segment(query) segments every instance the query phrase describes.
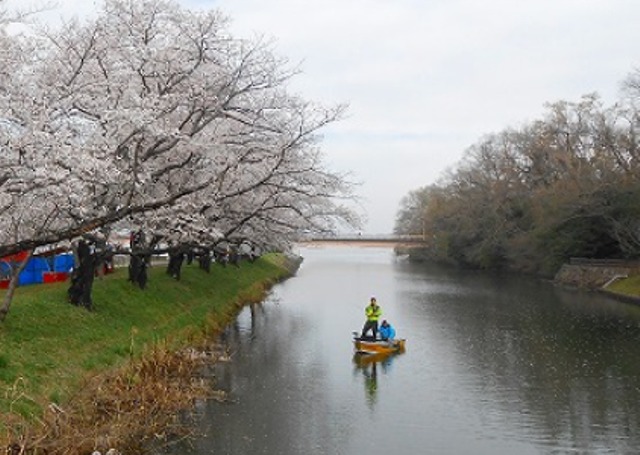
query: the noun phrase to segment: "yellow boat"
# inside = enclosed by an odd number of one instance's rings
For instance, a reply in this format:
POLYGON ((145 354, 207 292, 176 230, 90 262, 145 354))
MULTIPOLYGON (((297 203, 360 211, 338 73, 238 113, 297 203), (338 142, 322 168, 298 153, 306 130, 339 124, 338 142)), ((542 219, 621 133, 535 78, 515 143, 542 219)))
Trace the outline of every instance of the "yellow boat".
POLYGON ((383 354, 397 352, 404 352, 406 339, 395 339, 390 341, 374 340, 364 338, 354 337, 354 346, 357 352, 373 354, 383 354))

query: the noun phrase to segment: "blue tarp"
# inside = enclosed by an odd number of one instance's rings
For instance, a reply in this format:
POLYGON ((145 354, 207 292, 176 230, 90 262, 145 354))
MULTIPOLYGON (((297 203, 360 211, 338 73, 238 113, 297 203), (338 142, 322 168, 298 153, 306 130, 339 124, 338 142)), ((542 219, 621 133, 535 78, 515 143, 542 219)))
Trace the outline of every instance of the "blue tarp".
MULTIPOLYGON (((43 283, 42 272, 38 270, 44 265, 41 261, 34 261, 35 258, 31 258, 24 270, 20 274, 18 282, 18 285, 25 285, 39 283, 43 283)), ((15 267, 19 267, 20 264, 12 261, 0 261, 0 268, 4 279, 9 279, 15 267)))
POLYGON ((38 274, 31 271, 24 269, 20 274, 18 283, 20 286, 25 285, 42 283, 43 281, 42 273, 38 274))
MULTIPOLYGON (((74 267, 74 258, 72 253, 65 253, 54 256, 44 257, 32 257, 27 264, 25 268, 20 274, 18 284, 21 285, 38 284, 44 282, 43 275, 44 272, 63 272, 68 273, 74 267)), ((18 264, 5 261, 0 261, 0 275, 9 278, 11 274, 12 267, 16 267, 20 265, 18 264)))
POLYGON ((11 276, 11 270, 12 270, 11 266, 8 262, 2 261, 0 261, 0 277, 7 278, 11 276))
POLYGON ((54 256, 54 266, 53 271, 58 272, 70 272, 74 265, 74 259, 73 254, 70 253, 66 254, 62 254, 54 256))
POLYGON ((25 270, 34 273, 40 273, 45 272, 50 270, 50 266, 48 261, 46 258, 36 257, 32 257, 27 264, 25 270))

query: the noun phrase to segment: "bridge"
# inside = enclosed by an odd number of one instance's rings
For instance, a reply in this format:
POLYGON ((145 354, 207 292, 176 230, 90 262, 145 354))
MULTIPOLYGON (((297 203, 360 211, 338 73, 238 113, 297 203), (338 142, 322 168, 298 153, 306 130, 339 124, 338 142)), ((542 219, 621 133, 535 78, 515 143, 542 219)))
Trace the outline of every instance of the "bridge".
POLYGON ((425 246, 427 243, 423 236, 415 235, 338 235, 336 236, 312 237, 298 241, 298 245, 334 245, 357 246, 379 246, 394 247, 398 246, 413 247, 425 246))

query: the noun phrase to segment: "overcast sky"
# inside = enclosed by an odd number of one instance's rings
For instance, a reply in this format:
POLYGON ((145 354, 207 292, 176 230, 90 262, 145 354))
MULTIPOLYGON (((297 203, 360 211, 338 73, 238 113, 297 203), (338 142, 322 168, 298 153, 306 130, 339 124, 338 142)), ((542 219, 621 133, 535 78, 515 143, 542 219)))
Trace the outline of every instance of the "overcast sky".
MULTIPOLYGON (((400 199, 412 190, 434 183, 461 159, 465 149, 485 135, 540 118, 545 103, 561 100, 576 101, 584 94, 598 92, 608 105, 616 101, 621 81, 640 64, 640 0, 276 0, 178 0, 183 6, 194 9, 219 8, 232 19, 232 30, 237 37, 263 36, 275 40, 275 51, 293 64, 300 64, 301 72, 291 84, 292 91, 322 104, 349 103, 347 118, 326 129, 322 146, 329 169, 351 172, 362 184, 358 191, 368 219, 363 232, 370 234, 391 233, 400 199)), ((57 0, 56 16, 89 15, 95 4, 91 0, 57 0)), ((9 4, 29 4, 27 0, 9 0, 9 4)))

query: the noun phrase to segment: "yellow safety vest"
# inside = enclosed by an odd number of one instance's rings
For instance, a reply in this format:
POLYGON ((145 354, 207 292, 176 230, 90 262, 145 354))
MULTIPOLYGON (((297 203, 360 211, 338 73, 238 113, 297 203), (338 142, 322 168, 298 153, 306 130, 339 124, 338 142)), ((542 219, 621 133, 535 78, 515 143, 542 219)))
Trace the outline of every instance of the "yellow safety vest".
POLYGON ((382 313, 380 306, 376 305, 375 307, 368 305, 365 310, 367 320, 372 321, 377 321, 380 317, 382 313))

